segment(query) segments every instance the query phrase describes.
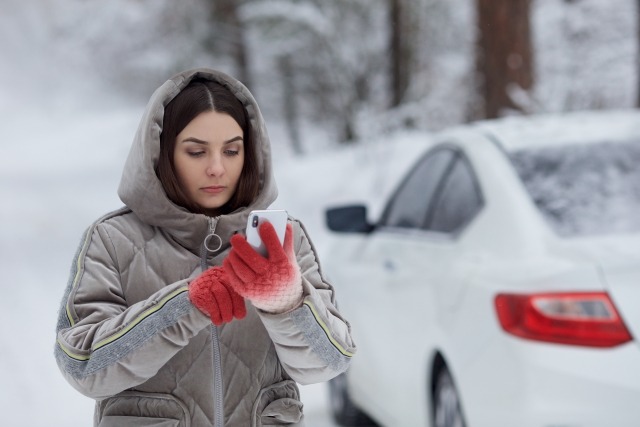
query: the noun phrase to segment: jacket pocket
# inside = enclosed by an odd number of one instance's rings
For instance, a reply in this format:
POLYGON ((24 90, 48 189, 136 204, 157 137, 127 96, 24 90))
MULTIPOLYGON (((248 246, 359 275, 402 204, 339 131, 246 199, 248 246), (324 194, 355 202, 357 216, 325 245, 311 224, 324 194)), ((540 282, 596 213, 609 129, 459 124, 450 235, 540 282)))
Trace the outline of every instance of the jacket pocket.
POLYGON ((174 396, 168 394, 135 392, 131 391, 121 393, 116 396, 104 400, 99 403, 98 414, 98 427, 132 426, 139 427, 190 427, 190 417, 186 405, 174 396))
POLYGON ((252 415, 252 427, 282 426, 280 425, 298 426, 302 426, 303 410, 302 412, 303 405, 299 397, 299 391, 295 382, 291 380, 287 380, 272 385, 261 390, 253 406, 252 415))

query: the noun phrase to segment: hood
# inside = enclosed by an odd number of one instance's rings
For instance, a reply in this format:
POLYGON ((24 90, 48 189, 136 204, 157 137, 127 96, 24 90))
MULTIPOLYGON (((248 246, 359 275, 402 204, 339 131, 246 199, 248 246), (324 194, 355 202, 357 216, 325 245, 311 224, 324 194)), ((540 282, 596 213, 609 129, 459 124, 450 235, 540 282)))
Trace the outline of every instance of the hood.
POLYGON ((256 145, 261 184, 258 197, 247 207, 217 218, 215 233, 220 236, 224 243, 222 250, 227 245, 232 234, 245 228, 248 215, 252 209, 265 209, 277 199, 277 189, 272 170, 271 149, 263 117, 255 100, 247 88, 237 80, 221 72, 209 69, 194 69, 177 74, 162 85, 154 92, 146 108, 138 128, 124 168, 118 191, 119 198, 145 223, 162 228, 180 244, 197 253, 209 231, 210 218, 202 214, 195 214, 173 203, 167 196, 155 172, 160 152, 160 140, 165 106, 194 78, 202 78, 215 81, 227 87, 244 105, 248 114, 253 139, 256 145))

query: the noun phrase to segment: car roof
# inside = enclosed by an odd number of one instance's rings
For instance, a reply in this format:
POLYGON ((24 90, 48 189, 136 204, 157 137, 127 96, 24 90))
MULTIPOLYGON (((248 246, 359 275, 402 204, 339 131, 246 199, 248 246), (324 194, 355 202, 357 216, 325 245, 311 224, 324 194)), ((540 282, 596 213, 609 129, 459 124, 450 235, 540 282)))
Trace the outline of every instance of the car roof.
POLYGON ((515 116, 492 120, 479 121, 467 126, 475 133, 479 133, 496 143, 503 149, 508 152, 520 150, 562 145, 607 142, 627 142, 635 140, 640 142, 640 110, 602 110, 600 111, 587 111, 528 116, 515 116))

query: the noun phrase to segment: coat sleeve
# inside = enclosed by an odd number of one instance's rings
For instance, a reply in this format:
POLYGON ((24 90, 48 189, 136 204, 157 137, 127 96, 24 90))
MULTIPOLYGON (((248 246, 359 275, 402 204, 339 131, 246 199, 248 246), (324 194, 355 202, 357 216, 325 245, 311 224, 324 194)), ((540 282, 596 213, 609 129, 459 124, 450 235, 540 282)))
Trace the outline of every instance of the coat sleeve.
POLYGON ((323 277, 315 249, 308 237, 302 224, 294 219, 296 257, 301 270, 304 296, 302 305, 294 310, 280 314, 272 314, 260 311, 260 316, 274 344, 282 366, 292 379, 301 384, 309 384, 326 381, 346 371, 356 350, 351 334, 350 326, 337 309, 334 289, 323 277))
POLYGON ((128 305, 123 294, 115 250, 104 225, 98 222, 87 231, 74 259, 69 281, 59 312, 55 353, 57 363, 67 381, 83 394, 96 399, 104 398, 140 384, 154 376, 167 361, 188 343, 190 339, 210 324, 209 319, 192 305, 188 298, 187 279, 166 286, 143 301, 128 305))

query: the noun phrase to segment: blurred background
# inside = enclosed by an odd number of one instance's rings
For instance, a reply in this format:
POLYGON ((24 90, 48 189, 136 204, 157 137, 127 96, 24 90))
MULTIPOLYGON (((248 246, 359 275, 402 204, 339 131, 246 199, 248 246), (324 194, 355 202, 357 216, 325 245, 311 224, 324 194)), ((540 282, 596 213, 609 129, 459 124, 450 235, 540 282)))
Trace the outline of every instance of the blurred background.
MULTIPOLYGON (((0 262, 5 293, 0 300, 0 337, 3 343, 0 367, 0 411, 7 426, 89 426, 93 403, 72 390, 57 370, 53 356, 56 316, 72 257, 83 230, 99 216, 120 206, 116 191, 122 167, 142 111, 153 90, 178 70, 202 66, 220 69, 242 80, 254 94, 265 115, 274 148, 280 197, 276 203, 304 221, 321 254, 327 248, 322 209, 340 201, 358 199, 369 204, 375 216, 383 200, 435 131, 481 119, 580 110, 635 108, 639 101, 639 3, 632 0, 200 0, 114 0, 107 2, 68 0, 2 0, 0 19, 0 262)), ((311 426, 331 425, 323 385, 302 388, 311 426)))

